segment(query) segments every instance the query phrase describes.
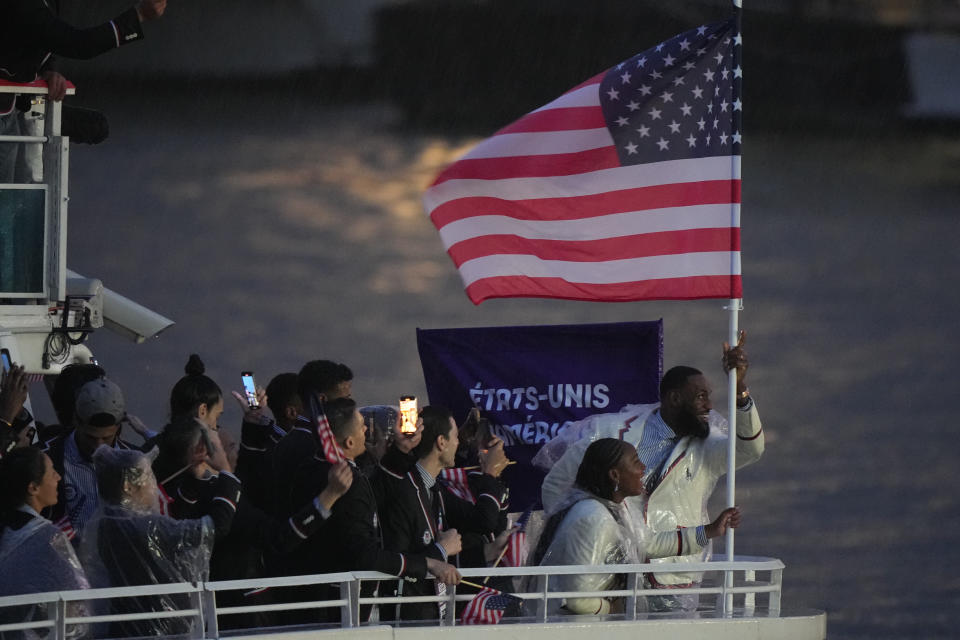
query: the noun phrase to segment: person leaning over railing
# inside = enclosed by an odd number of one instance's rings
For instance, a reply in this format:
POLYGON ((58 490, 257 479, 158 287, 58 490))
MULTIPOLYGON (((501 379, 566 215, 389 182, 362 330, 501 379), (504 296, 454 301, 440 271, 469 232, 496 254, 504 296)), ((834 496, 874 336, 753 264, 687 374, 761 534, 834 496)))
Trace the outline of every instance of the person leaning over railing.
MULTIPOLYGON (((115 48, 143 39, 142 22, 162 17, 168 0, 139 0, 137 4, 108 21, 94 27, 83 29, 76 28, 59 19, 47 0, 6 0, 0 9, 0 79, 20 83, 34 82, 40 75, 48 83, 50 100, 59 101, 66 95, 67 80, 52 67, 52 56, 56 54, 69 58, 88 59, 115 48)), ((23 121, 16 104, 17 94, 4 92, 0 97, 0 135, 22 135, 23 121)), ((0 183, 8 183, 14 180, 18 157, 22 152, 21 145, 12 143, 0 143, 0 183)))
MULTIPOLYGON (((653 533, 644 525, 642 512, 635 512, 624 498, 644 495, 644 466, 633 446, 615 438, 601 438, 588 446, 578 469, 575 486, 559 510, 548 520, 534 555, 534 563, 542 565, 576 565, 639 564, 647 559, 676 555, 679 548, 689 553, 697 553, 702 549, 707 539, 723 535, 728 527, 737 527, 740 521, 739 508, 728 508, 711 524, 676 531, 653 533)), ((550 591, 600 591, 621 589, 624 585, 623 576, 616 574, 577 574, 551 577, 550 591)), ((547 609, 552 613, 583 614, 603 614, 623 611, 623 600, 604 597, 552 599, 547 609)))
MULTIPOLYGON (((84 589, 89 587, 86 576, 69 541, 63 532, 38 513, 57 502, 57 485, 60 478, 49 457, 37 448, 29 446, 13 450, 0 461, 0 577, 0 596, 84 589)), ((0 609, 0 624, 46 620, 51 617, 46 602, 18 607, 0 609)), ((67 615, 73 617, 85 615, 85 608, 81 602, 72 602, 67 605, 67 615)), ((67 638, 80 637, 86 632, 84 625, 68 625, 67 638)), ((28 637, 27 633, 8 632, 0 634, 1 638, 28 637)))

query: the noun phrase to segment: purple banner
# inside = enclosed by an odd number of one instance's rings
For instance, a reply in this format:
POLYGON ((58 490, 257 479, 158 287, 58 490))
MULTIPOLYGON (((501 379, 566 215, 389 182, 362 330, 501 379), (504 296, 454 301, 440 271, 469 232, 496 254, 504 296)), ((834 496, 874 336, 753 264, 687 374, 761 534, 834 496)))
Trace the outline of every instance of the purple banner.
POLYGON ((568 423, 596 413, 614 412, 628 404, 656 402, 662 369, 663 325, 661 321, 579 325, 496 327, 425 330, 417 330, 418 347, 430 404, 449 407, 459 425, 474 405, 491 423, 494 434, 504 440, 508 457, 518 462, 504 474, 511 487, 511 510, 522 510, 538 500, 543 474, 528 463, 538 450, 568 423))

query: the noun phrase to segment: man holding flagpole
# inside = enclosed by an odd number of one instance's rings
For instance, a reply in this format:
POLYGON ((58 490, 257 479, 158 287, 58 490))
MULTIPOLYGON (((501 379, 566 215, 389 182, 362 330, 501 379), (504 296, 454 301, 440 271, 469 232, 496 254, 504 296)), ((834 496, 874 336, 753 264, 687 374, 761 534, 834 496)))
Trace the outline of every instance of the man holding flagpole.
MULTIPOLYGON (((646 523, 654 532, 677 531, 677 555, 654 561, 677 563, 706 561, 711 550, 702 526, 710 522, 706 507, 718 479, 727 472, 727 449, 729 437, 735 437, 737 467, 741 468, 759 459, 764 449, 764 438, 757 409, 746 384, 748 362, 742 332, 739 343, 732 347, 724 343, 723 366, 725 371, 735 371, 737 378, 737 409, 735 417, 735 436, 722 432, 722 417, 712 411, 711 388, 703 373, 693 367, 677 366, 667 371, 660 384, 660 405, 629 405, 619 412, 593 416, 568 427, 580 437, 564 451, 545 478, 542 488, 543 505, 548 516, 556 510, 573 485, 578 467, 589 444, 599 438, 618 438, 636 447, 641 461, 647 468, 645 479, 646 496, 627 499, 638 502, 635 513, 645 513, 646 523), (680 530, 696 526, 698 541, 705 549, 701 554, 685 548, 680 530)), ((695 585, 700 580, 699 574, 679 572, 648 575, 651 587, 669 589, 695 585)), ((697 597, 672 595, 648 599, 652 610, 696 609, 697 597)), ((544 449, 544 461, 554 458, 561 441, 544 449)))

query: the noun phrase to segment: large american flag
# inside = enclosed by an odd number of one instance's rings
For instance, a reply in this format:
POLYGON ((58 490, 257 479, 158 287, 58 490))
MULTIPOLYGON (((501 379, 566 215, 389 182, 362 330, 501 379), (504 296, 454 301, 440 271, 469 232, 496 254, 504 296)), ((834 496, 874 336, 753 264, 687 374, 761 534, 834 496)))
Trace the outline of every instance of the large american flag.
POLYGON ((601 301, 742 297, 739 216, 740 188, 741 40, 735 16, 723 22, 702 26, 660 43, 580 85, 493 135, 439 174, 424 196, 425 206, 465 284, 467 294, 476 305, 491 297, 541 297, 601 301))

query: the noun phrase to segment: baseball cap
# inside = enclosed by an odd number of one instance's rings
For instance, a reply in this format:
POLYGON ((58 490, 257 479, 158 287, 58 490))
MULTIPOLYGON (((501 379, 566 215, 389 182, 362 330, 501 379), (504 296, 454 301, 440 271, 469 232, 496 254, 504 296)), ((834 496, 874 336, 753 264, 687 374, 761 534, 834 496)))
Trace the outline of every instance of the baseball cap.
POLYGON ((102 377, 84 384, 78 393, 75 405, 75 415, 78 422, 95 426, 108 426, 119 423, 125 414, 125 404, 121 390, 116 384, 104 377, 102 377))

